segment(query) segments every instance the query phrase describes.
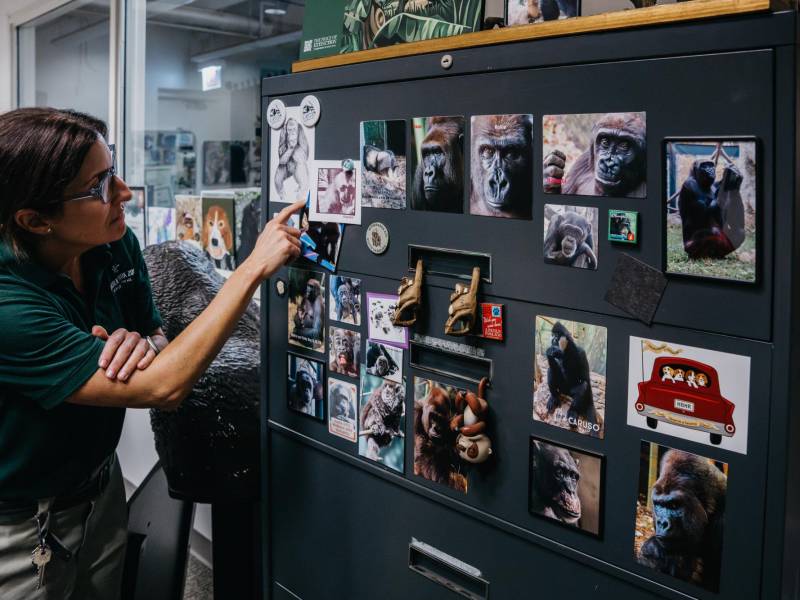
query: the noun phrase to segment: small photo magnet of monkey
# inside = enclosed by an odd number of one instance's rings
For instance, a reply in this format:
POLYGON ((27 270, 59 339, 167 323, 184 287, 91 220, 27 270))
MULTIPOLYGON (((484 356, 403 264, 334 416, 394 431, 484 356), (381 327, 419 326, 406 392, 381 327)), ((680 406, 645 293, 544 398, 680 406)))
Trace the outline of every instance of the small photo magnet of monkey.
POLYGON ((571 195, 646 198, 647 193, 646 178, 646 112, 630 112, 628 113, 549 115, 543 116, 543 186, 546 193, 571 195))
POLYGON ((506 26, 522 25, 569 18, 581 15, 579 0, 506 0, 506 26))
POLYGON ((642 440, 640 454, 640 470, 635 519, 634 558, 639 565, 713 592, 718 592, 722 567, 722 553, 729 464, 642 440))
POLYGON ((412 171, 414 175, 411 193, 411 204, 413 209, 457 213, 463 213, 464 179, 464 135, 465 121, 463 116, 416 117, 412 121, 413 144, 412 159, 412 171))
POLYGON ((332 378, 328 378, 328 429, 331 434, 341 437, 353 443, 357 442, 357 420, 356 420, 358 400, 357 385, 332 378))
POLYGON ((359 438, 358 447, 359 455, 400 473, 404 473, 405 435, 405 397, 406 383, 405 379, 400 383, 370 375, 363 369, 361 376, 361 391, 359 405, 359 438))
POLYGON ((361 225, 361 200, 362 196, 361 165, 357 160, 348 162, 352 169, 344 168, 342 160, 324 161, 318 160, 313 162, 312 169, 313 174, 309 210, 309 219, 313 221, 361 225))
POLYGON ((599 211, 596 207, 572 206, 546 204, 544 208, 544 231, 543 254, 544 262, 550 264, 596 270, 598 266, 598 229, 599 211))
POLYGON ((488 115, 471 117, 471 177, 470 214, 485 216, 524 219, 530 220, 532 216, 533 190, 533 152, 532 141, 533 117, 529 114, 512 115, 488 115))
POLYGON ((357 326, 361 325, 361 306, 362 302, 361 285, 361 280, 356 278, 342 276, 330 275, 329 319, 357 326))
POLYGON ((634 211, 612 210, 608 210, 608 240, 614 242, 630 244, 638 244, 638 212, 634 211))
POLYGON ((749 283, 757 282, 758 222, 757 182, 759 161, 757 140, 753 138, 696 138, 679 140, 673 139, 665 141, 666 165, 666 199, 665 272, 671 274, 749 283))
POLYGON ((289 409, 309 416, 321 421, 325 419, 323 403, 324 399, 324 366, 322 362, 290 353, 287 354, 288 363, 287 400, 289 409))
POLYGON ((325 331, 323 326, 325 309, 325 275, 321 272, 295 268, 288 268, 288 343, 322 353, 325 348, 325 331))
POLYGON ((535 347, 534 368, 533 419, 557 427, 602 439, 604 435, 606 393, 607 331, 605 327, 543 316, 537 316, 535 322, 535 347))
POLYGON ((299 106, 286 108, 286 119, 282 127, 277 130, 269 129, 270 141, 270 177, 269 198, 270 202, 291 203, 306 199, 312 179, 311 164, 315 155, 315 128, 305 127, 302 123, 301 108, 299 106))
POLYGON ((414 377, 414 474, 464 493, 468 492, 468 480, 458 453, 457 442, 458 432, 451 427, 451 422, 459 414, 456 407, 456 395, 459 390, 455 387, 428 379, 414 377))
POLYGON ((675 343, 641 338, 632 336, 629 340, 627 425, 661 433, 697 443, 743 454, 747 453, 751 359, 748 357, 675 343))
POLYGON ((597 536, 601 534, 603 511, 602 505, 604 468, 604 457, 531 436, 530 444, 529 512, 556 522, 597 536))
POLYGON ((383 294, 370 292, 367 294, 368 316, 368 336, 370 340, 380 341, 397 347, 408 348, 409 342, 408 328, 393 325, 393 318, 398 306, 398 295, 383 294))
POLYGON ((330 348, 329 349, 329 372, 344 375, 351 377, 358 377, 361 352, 361 336, 359 332, 331 326, 329 329, 330 348))
POLYGON ((366 121, 361 123, 362 198, 361 203, 363 207, 394 209, 406 209, 406 120, 380 121, 366 121))
POLYGON ((175 195, 176 209, 176 239, 193 245, 202 249, 203 211, 203 202, 201 196, 185 195, 175 195))
POLYGON ((368 341, 366 353, 366 370, 368 374, 387 379, 394 382, 401 383, 403 379, 403 350, 392 346, 373 341, 368 341))

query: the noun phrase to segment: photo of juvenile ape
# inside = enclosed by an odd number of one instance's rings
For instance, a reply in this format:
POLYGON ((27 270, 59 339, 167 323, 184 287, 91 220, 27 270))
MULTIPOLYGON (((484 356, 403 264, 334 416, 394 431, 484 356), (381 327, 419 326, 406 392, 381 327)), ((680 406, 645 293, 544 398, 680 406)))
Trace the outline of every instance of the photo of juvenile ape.
POLYGON ((361 123, 362 198, 362 207, 406 209, 406 120, 380 121, 366 121, 361 123))
POLYGON ((671 140, 666 143, 667 177, 666 222, 666 272, 677 274, 750 283, 755 283, 757 276, 757 142, 753 139, 716 138, 712 139, 671 140))
POLYGON ((537 315, 535 322, 535 337, 533 419, 557 427, 571 430, 581 434, 602 439, 604 435, 607 349, 607 331, 605 327, 537 315))
POLYGON ((292 354, 288 354, 288 373, 287 392, 288 408, 319 420, 324 420, 323 397, 324 366, 321 362, 292 354))
POLYGON ((412 209, 458 213, 463 212, 464 173, 464 116, 445 116, 441 117, 413 118, 412 123, 413 138, 412 167, 414 175, 411 193, 411 205, 412 209))
POLYGON ((350 277, 331 275, 330 280, 329 319, 358 326, 361 324, 361 280, 350 277))
POLYGON ((366 360, 366 372, 372 375, 400 383, 403 377, 403 351, 399 348, 373 341, 367 341, 366 360))
POLYGON ((360 342, 361 338, 360 333, 353 331, 331 326, 329 330, 330 347, 329 352, 329 371, 351 377, 359 377, 359 370, 361 346, 360 342))
POLYGON ((530 479, 529 512, 598 536, 601 530, 603 461, 601 456, 589 453, 551 442, 531 437, 530 458, 530 479))
POLYGON ((357 385, 336 379, 328 378, 328 429, 330 433, 353 442, 357 441, 356 413, 357 409, 357 385))
POLYGON ((288 268, 288 343, 319 352, 324 352, 325 334, 323 324, 325 308, 325 294, 324 273, 295 268, 288 268))
POLYGON ((400 384, 362 372, 359 417, 359 455, 379 463, 388 468, 401 473, 404 473, 405 423, 405 380, 400 384))
POLYGON ((313 162, 312 167, 313 176, 309 207, 309 218, 313 221, 356 224, 361 224, 361 165, 353 161, 346 169, 343 165, 343 161, 335 160, 318 160, 313 162))
POLYGON ((506 21, 506 26, 521 25, 574 17, 580 15, 580 4, 578 0, 506 0, 507 4, 506 21))
POLYGON ((543 116, 543 185, 545 193, 575 195, 646 198, 646 113, 642 112, 624 113, 555 115, 543 116))
POLYGON ((202 249, 201 245, 203 224, 203 205, 201 196, 183 195, 175 195, 176 209, 176 240, 183 241, 192 244, 202 249))
POLYGON ((464 493, 468 492, 468 480, 465 474, 461 472, 461 463, 456 444, 458 433, 451 428, 451 421, 457 414, 455 400, 458 388, 428 379, 414 377, 414 474, 464 493))
POLYGON ((270 130, 270 188, 269 201, 274 202, 290 203, 306 199, 312 178, 311 169, 311 162, 314 158, 315 142, 315 129, 305 127, 302 123, 300 107, 287 107, 285 124, 278 130, 270 130))
POLYGON ((641 565, 714 592, 719 592, 727 486, 728 464, 642 440, 640 456, 640 469, 634 542, 634 558, 641 565))
POLYGON ((235 251, 234 243, 235 239, 234 226, 234 202, 231 196, 220 196, 209 195, 202 197, 202 211, 204 215, 201 232, 201 243, 206 255, 217 269, 231 271, 235 269, 234 255, 235 251))
POLYGON ((491 115, 471 117, 471 177, 470 214, 496 217, 532 219, 533 156, 532 139, 533 116, 529 114, 514 115, 491 115))
POLYGON ((598 233, 599 211, 594 207, 587 207, 546 204, 544 208, 544 230, 543 253, 544 262, 550 264, 596 270, 598 266, 598 233))

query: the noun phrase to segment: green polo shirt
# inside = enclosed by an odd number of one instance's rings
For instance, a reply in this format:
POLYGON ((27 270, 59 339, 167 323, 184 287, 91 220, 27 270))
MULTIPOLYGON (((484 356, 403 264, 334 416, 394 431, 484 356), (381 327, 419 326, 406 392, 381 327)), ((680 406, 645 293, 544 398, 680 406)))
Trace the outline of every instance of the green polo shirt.
POLYGON ((37 499, 62 495, 85 481, 117 447, 126 409, 74 405, 64 401, 95 374, 104 342, 90 334, 92 327, 99 324, 110 333, 121 327, 147 336, 163 324, 153 301, 146 267, 135 235, 129 228, 121 240, 88 251, 81 257, 85 283, 85 297, 80 294, 67 276, 49 271, 32 261, 18 262, 6 246, 0 244, 0 500, 37 499))

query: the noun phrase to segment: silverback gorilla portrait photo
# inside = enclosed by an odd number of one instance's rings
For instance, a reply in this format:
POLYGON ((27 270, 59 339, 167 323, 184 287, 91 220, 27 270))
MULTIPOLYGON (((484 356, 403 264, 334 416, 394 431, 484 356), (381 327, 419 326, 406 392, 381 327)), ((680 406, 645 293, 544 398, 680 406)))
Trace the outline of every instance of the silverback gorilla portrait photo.
POLYGON ((471 117, 471 175, 470 214, 486 216, 525 219, 532 219, 532 199, 533 176, 532 138, 533 118, 528 114, 514 115, 495 115, 475 116, 471 117))
POLYGON ((714 592, 719 591, 727 488, 728 465, 701 456, 643 441, 641 445, 639 482, 634 543, 634 557, 639 564, 714 592))
POLYGON ((411 192, 411 205, 412 209, 459 213, 463 212, 464 170, 464 116, 447 116, 441 117, 413 118, 413 147, 412 156, 414 177, 411 192))
POLYGON ((531 437, 530 462, 529 512, 541 516, 595 535, 600 535, 602 517, 602 492, 603 460, 601 456, 588 453, 531 437))
POLYGON ((757 276, 757 142, 752 138, 737 139, 733 138, 670 140, 665 143, 667 167, 666 190, 666 271, 669 273, 754 283, 757 276))
POLYGON ((292 354, 288 354, 288 367, 287 402, 290 409, 310 416, 323 421, 325 417, 323 406, 324 364, 318 361, 292 354))
POLYGON ((543 117, 543 186, 546 193, 554 194, 646 198, 646 114, 642 112, 624 113, 559 115, 547 115, 543 117))

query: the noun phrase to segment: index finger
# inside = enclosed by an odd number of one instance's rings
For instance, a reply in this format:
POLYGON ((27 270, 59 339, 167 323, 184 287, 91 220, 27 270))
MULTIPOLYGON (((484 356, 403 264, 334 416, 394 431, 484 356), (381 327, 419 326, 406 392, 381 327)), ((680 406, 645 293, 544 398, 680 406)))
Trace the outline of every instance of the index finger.
POLYGON ((300 200, 284 208, 275 216, 273 220, 277 223, 281 224, 285 224, 292 215, 300 210, 305 206, 306 202, 305 200, 300 200))

